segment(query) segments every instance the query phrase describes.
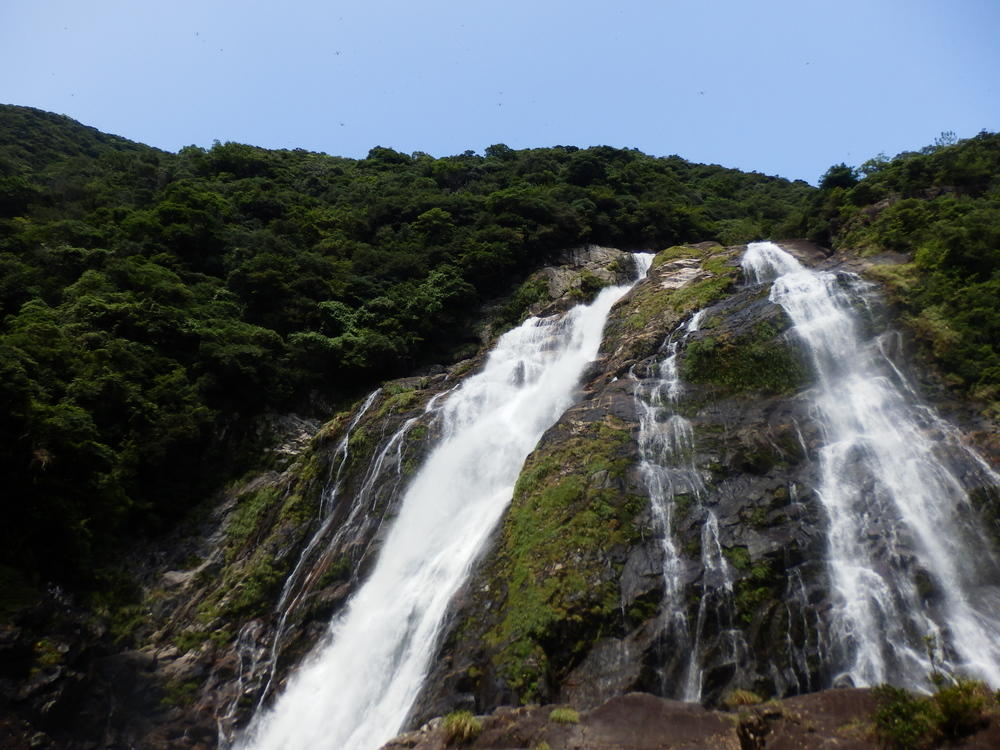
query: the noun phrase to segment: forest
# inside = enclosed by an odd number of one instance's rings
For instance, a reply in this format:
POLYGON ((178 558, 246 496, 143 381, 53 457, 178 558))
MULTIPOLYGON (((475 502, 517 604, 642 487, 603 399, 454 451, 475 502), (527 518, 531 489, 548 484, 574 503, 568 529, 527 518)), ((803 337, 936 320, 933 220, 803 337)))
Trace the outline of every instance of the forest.
POLYGON ((478 331, 487 316, 499 326, 516 324, 532 296, 525 277, 567 249, 590 243, 629 249, 659 249, 683 242, 714 240, 729 245, 765 238, 807 237, 835 249, 899 253, 901 262, 881 272, 904 321, 957 389, 997 413, 1000 385, 1000 135, 988 133, 850 167, 835 164, 814 187, 802 182, 606 146, 511 149, 502 144, 441 158, 377 147, 358 160, 299 150, 269 150, 231 142, 164 152, 32 108, 0 105, 0 469, 6 478, 0 558, 0 611, 18 606, 17 597, 55 584, 77 592, 99 591, 122 549, 169 529, 226 482, 252 468, 262 439, 258 418, 273 412, 324 416, 388 378, 471 356, 482 346, 478 331))

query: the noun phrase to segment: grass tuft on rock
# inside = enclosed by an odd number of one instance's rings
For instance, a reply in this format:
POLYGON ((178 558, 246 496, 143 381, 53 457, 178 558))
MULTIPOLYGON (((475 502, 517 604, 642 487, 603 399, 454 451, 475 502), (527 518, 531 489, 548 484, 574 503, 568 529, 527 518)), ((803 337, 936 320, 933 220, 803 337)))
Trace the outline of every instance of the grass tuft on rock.
POLYGON ((763 698, 756 693, 745 689, 735 689, 727 694, 722 701, 723 706, 730 711, 741 707, 755 705, 763 702, 763 698))
POLYGON ((466 744, 474 740, 483 730, 482 721, 467 710, 457 710, 445 716, 442 723, 445 739, 447 745, 457 745, 466 744))
POLYGON ((562 724, 578 724, 580 719, 579 712, 574 709, 566 707, 560 707, 552 710, 549 715, 550 721, 562 724))
POLYGON ((873 716, 875 740, 890 750, 925 750, 960 740, 984 726, 997 711, 997 696, 982 682, 965 678, 947 678, 939 673, 934 674, 937 692, 929 696, 914 695, 904 689, 886 684, 876 687, 874 691, 878 704, 873 716))

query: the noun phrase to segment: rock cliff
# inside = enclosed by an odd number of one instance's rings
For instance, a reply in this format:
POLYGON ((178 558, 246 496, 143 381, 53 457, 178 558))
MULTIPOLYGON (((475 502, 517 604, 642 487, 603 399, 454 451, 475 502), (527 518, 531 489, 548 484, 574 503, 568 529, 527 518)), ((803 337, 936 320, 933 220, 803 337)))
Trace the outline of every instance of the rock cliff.
MULTIPOLYGON (((824 560, 826 519, 815 493, 819 434, 805 394, 812 380, 809 365, 788 333, 791 321, 760 287, 745 283, 738 262, 744 248, 705 243, 666 249, 657 255, 648 276, 614 308, 599 358, 588 370, 576 402, 545 435, 524 466, 510 509, 454 603, 438 659, 408 722, 412 728, 459 708, 483 715, 501 706, 545 703, 570 705, 585 715, 584 727, 602 726, 631 710, 665 721, 712 723, 733 747, 746 747, 731 722, 720 715, 626 694, 636 691, 719 706, 733 691, 748 690, 769 698, 809 693, 836 685, 824 623, 832 599, 824 560), (672 483, 670 508, 658 507, 652 495, 644 420, 687 424, 670 450, 677 463, 661 478, 672 483), (677 391, 663 395, 670 357, 677 391)), ((271 425, 280 438, 268 469, 233 485, 213 508, 153 554, 135 557, 145 591, 132 621, 113 633, 65 605, 65 637, 42 646, 25 642, 31 627, 0 632, 0 649, 12 657, 3 687, 7 705, 29 724, 7 721, 12 747, 91 747, 208 748, 229 741, 258 705, 270 700, 370 569, 403 488, 435 440, 435 402, 482 363, 480 357, 385 384, 322 425, 286 418, 271 425)), ((517 315, 555 314, 632 272, 627 253, 588 247, 528 280, 517 315)), ((854 257, 833 257, 804 242, 785 245, 808 265, 865 270, 854 257)), ((1000 506, 995 489, 982 483, 973 493, 989 524, 1000 506)), ((989 450, 989 427, 953 403, 950 414, 967 422, 989 450)), ((867 318, 873 330, 886 328, 888 313, 878 308, 867 318)), ((926 393, 944 398, 932 374, 922 373, 926 393)), ((439 747, 425 738, 409 739, 392 747, 439 747)), ((536 709, 515 711, 519 721, 537 723, 536 709)), ((500 332, 483 327, 485 342, 500 332)))

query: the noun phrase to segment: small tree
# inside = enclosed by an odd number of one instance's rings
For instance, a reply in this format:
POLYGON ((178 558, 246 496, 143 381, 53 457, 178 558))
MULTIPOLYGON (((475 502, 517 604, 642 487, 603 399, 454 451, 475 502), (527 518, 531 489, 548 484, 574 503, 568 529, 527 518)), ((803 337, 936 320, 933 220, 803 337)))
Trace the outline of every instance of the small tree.
POLYGON ((856 171, 842 162, 842 163, 831 166, 822 177, 819 186, 821 190, 829 190, 838 187, 848 189, 854 186, 859 181, 856 171))

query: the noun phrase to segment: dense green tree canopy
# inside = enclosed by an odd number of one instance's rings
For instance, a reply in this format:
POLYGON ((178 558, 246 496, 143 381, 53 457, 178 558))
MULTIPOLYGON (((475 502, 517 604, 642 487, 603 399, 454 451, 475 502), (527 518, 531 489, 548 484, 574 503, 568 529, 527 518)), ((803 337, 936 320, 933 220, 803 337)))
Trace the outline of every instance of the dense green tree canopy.
MULTIPOLYGON (((825 175, 821 191, 799 182, 610 147, 513 149, 501 144, 444 158, 375 147, 360 161, 299 150, 271 151, 233 142, 167 153, 85 127, 67 118, 22 107, 0 106, 0 391, 0 470, 6 479, 0 565, 15 568, 34 582, 86 583, 86 573, 123 542, 167 527, 217 484, 244 468, 255 417, 268 410, 314 411, 355 396, 381 379, 468 354, 473 326, 485 302, 510 294, 527 274, 568 248, 591 242, 639 250, 713 239, 728 244, 805 233, 913 253, 927 283, 909 302, 924 327, 947 325, 936 341, 968 384, 1000 382, 995 356, 997 272, 997 143, 994 135, 851 168, 840 164, 825 175), (957 283, 977 302, 963 313, 947 298, 957 283), (987 374, 963 372, 978 350, 986 351, 987 374), (983 331, 959 345, 967 327, 983 331)), ((516 318, 508 304, 500 317, 516 318)))
POLYGON ((1000 417, 1000 134, 983 132, 975 137, 957 142, 953 133, 943 133, 933 146, 899 155, 891 160, 879 156, 866 162, 858 169, 863 178, 842 164, 830 168, 814 198, 809 227, 815 240, 869 253, 892 251, 903 254, 903 263, 879 271, 909 324, 956 388, 987 403, 987 409, 1000 417))

